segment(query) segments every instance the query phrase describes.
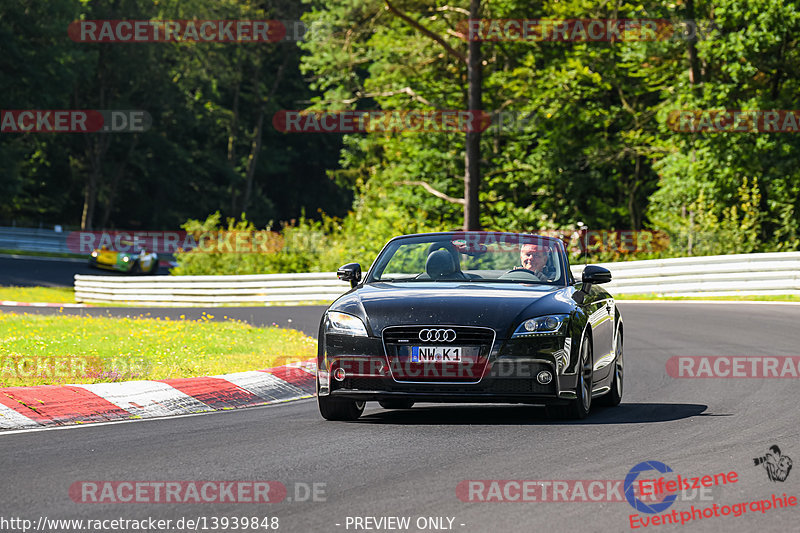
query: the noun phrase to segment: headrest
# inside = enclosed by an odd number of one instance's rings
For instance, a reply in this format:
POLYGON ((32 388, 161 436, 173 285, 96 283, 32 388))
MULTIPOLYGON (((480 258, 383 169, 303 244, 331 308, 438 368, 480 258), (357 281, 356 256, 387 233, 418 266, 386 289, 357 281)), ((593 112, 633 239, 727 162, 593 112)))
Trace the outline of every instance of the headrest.
POLYGON ((426 263, 426 273, 433 279, 435 279, 454 274, 456 271, 456 266, 452 255, 447 249, 439 249, 429 254, 426 263))

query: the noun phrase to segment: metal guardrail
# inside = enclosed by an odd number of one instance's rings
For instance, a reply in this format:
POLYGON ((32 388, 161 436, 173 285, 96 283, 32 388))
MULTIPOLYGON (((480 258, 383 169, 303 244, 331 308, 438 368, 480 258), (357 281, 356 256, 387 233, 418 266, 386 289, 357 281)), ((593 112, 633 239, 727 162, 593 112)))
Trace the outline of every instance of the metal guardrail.
MULTIPOLYGON (((331 301, 350 289, 348 283, 337 280, 335 273, 310 273, 228 276, 158 276, 136 277, 75 275, 75 297, 78 302, 97 303, 136 302, 144 305, 175 306, 241 304, 264 304, 276 302, 331 301)), ((637 261, 600 264, 612 271, 612 282, 604 286, 612 294, 665 294, 677 296, 712 296, 800 294, 800 252, 748 254, 637 261)), ((572 266, 576 279, 580 279, 583 265, 572 266)))
POLYGON ((68 253, 72 252, 67 248, 67 241, 68 231, 57 232, 52 229, 20 228, 16 227, 0 226, 0 249, 41 252, 68 253))
MULTIPOLYGON (((612 294, 662 294, 674 296, 725 296, 748 295, 800 295, 800 252, 743 254, 636 261, 600 264, 612 271, 612 282, 603 286, 612 294)), ((574 276, 579 280, 583 265, 572 267, 574 276)))
POLYGON ((350 288, 350 283, 338 280, 335 273, 319 273, 274 274, 262 275, 188 276, 151 276, 137 277, 75 275, 75 297, 77 302, 96 303, 136 302, 144 305, 175 306, 203 305, 210 306, 233 304, 315 301, 332 301, 350 288))
MULTIPOLYGON (((0 226, 0 249, 4 250, 77 254, 76 250, 70 248, 67 243, 68 238, 71 232, 67 230, 57 231, 50 229, 24 228, 18 227, 0 226)), ((172 267, 176 266, 174 254, 168 253, 159 253, 159 262, 162 267, 172 267)), ((88 253, 84 256, 88 259, 88 253)))

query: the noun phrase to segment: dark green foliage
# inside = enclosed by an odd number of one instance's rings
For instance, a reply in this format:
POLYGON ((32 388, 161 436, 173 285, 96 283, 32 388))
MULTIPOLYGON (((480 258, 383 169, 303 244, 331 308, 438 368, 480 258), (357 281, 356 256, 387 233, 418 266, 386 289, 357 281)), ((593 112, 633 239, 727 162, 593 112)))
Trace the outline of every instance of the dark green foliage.
MULTIPOLYGON (((272 115, 280 109, 461 110, 467 107, 466 42, 456 35, 470 2, 441 3, 428 0, 263 0, 116 1, 54 0, 48 3, 14 0, 0 6, 0 36, 4 44, 0 82, 5 109, 40 108, 146 109, 153 117, 153 128, 146 133, 113 135, 7 134, 0 135, 0 222, 81 224, 81 219, 95 227, 173 229, 187 221, 196 227, 228 227, 222 220, 232 216, 235 224, 283 231, 286 250, 263 258, 181 258, 181 273, 330 270, 351 259, 367 264, 386 240, 396 234, 462 227, 465 137, 462 133, 281 134, 271 126, 272 115), (302 15, 307 24, 321 29, 301 44, 162 44, 111 45, 74 43, 66 36, 67 23, 78 18, 202 18, 296 19, 302 15), (95 211, 86 221, 85 196, 96 168, 95 211), (442 38, 437 42, 399 16, 398 12, 442 38)), ((651 18, 698 21, 698 41, 676 38, 639 42, 483 42, 483 109, 518 117, 511 128, 490 127, 481 140, 481 223, 486 230, 573 232, 579 221, 594 229, 659 229, 670 234, 670 248, 636 254, 597 249, 594 260, 798 249, 800 239, 800 133, 687 133, 669 129, 670 112, 700 109, 797 109, 800 90, 800 12, 794 3, 765 0, 679 0, 671 4, 578 0, 544 1, 501 0, 482 3, 482 19, 536 18, 573 19, 651 18)))

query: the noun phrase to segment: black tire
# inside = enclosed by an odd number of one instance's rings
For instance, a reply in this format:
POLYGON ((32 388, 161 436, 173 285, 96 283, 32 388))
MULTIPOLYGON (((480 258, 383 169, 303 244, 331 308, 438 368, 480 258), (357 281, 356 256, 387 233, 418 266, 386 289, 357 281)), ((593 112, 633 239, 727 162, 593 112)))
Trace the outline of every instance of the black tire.
POLYGON ((158 271, 159 267, 158 263, 156 262, 155 261, 153 265, 151 268, 148 273, 148 275, 156 275, 158 271))
POLYGON ((359 402, 352 400, 333 398, 319 395, 319 382, 317 377, 316 385, 318 406, 320 413, 325 420, 338 421, 353 421, 358 419, 364 411, 366 401, 359 402))
POLYGON ((547 407, 547 413, 551 418, 568 419, 585 419, 588 415, 591 409, 592 398, 593 356, 591 338, 587 332, 584 336, 581 346, 580 360, 579 360, 576 391, 576 399, 571 401, 566 405, 555 405, 547 407))
POLYGON ((318 404, 320 413, 326 420, 337 421, 353 421, 358 419, 363 412, 365 405, 364 401, 358 402, 354 400, 343 399, 318 396, 318 404))
POLYGON ((386 409, 411 409, 415 402, 409 400, 391 399, 389 400, 380 400, 379 403, 380 406, 386 409))
POLYGON ((618 333, 615 348, 614 375, 611 386, 611 390, 602 397, 598 399, 597 404, 612 407, 619 405, 621 401, 623 392, 624 376, 623 341, 623 335, 621 329, 618 333))
POLYGON ((129 272, 133 275, 137 275, 141 273, 141 267, 139 261, 135 261, 129 272))

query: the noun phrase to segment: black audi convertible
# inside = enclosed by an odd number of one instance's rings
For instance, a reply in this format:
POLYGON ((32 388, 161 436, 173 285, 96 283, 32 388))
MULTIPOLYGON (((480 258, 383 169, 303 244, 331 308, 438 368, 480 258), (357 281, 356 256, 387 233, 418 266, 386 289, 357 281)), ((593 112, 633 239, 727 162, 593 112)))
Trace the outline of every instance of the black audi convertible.
POLYGON ((327 420, 355 420, 362 414, 366 401, 377 401, 386 409, 409 409, 416 402, 475 402, 535 404, 547 406, 548 415, 560 418, 586 418, 593 404, 619 405, 623 390, 623 321, 612 296, 598 285, 611 281, 609 270, 592 264, 584 268, 581 281, 574 280, 562 240, 534 235, 497 232, 445 232, 398 236, 387 243, 363 279, 360 265, 353 262, 338 269, 338 278, 351 282, 352 289, 334 301, 321 318, 317 367, 317 396, 320 413, 327 420))

